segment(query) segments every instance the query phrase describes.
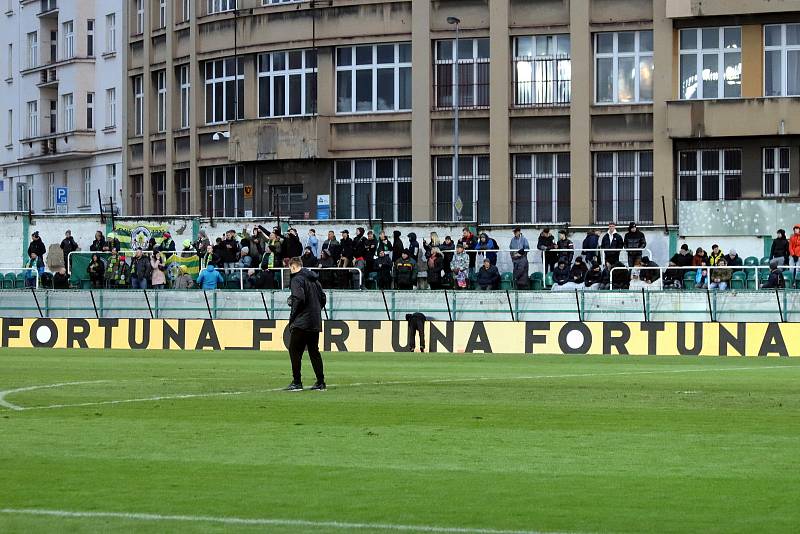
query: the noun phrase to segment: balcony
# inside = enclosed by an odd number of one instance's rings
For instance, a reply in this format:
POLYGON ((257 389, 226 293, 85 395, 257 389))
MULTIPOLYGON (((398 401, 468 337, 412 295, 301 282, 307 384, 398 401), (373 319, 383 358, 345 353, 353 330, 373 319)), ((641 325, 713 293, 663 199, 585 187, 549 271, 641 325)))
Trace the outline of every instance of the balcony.
POLYGON ((327 118, 315 116, 237 121, 229 124, 230 136, 228 143, 229 157, 230 162, 289 160, 324 158, 328 157, 329 136, 329 122, 327 118))
POLYGON ((788 135, 800 135, 800 98, 748 98, 738 99, 675 101, 667 101, 667 127, 669 138, 701 138, 788 135))
POLYGON ((41 0, 41 6, 40 11, 37 15, 37 17, 42 18, 58 18, 58 9, 57 0, 41 0))
POLYGON ((54 160, 67 160, 85 157, 96 151, 95 131, 79 130, 70 132, 61 132, 32 138, 20 139, 22 153, 19 160, 28 162, 54 160))
POLYGON ((687 18, 717 16, 750 15, 791 12, 799 11, 797 2, 768 0, 667 0, 666 11, 666 18, 687 18))
POLYGON ((40 72, 41 77, 41 81, 36 86, 41 89, 48 88, 57 88, 59 83, 56 69, 50 68, 51 69, 44 70, 40 72))

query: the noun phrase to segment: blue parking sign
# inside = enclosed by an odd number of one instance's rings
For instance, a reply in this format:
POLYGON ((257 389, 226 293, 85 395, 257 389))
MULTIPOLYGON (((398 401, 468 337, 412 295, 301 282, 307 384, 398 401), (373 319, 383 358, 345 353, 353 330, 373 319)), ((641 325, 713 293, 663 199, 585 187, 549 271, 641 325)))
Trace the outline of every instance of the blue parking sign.
POLYGON ((56 204, 59 205, 64 204, 65 206, 68 202, 68 187, 57 187, 55 191, 56 200, 56 204))

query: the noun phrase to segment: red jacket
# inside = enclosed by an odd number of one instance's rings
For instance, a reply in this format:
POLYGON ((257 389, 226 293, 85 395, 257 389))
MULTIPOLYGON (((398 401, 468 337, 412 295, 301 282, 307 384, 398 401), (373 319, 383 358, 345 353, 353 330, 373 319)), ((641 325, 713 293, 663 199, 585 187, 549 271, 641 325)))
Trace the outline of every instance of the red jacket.
MULTIPOLYGON (((800 234, 799 234, 793 232, 789 240, 789 252, 790 256, 800 257, 800 234)), ((800 228, 800 225, 796 225, 794 229, 800 228)))

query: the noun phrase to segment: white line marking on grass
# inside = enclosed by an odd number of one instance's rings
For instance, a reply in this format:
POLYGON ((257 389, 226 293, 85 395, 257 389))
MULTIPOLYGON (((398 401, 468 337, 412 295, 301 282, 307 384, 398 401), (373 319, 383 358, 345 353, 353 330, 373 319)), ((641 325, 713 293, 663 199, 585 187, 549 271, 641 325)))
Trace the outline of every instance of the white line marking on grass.
MULTIPOLYGON (((777 365, 773 366, 708 368, 616 372, 610 373, 580 373, 549 375, 534 375, 510 377, 474 377, 412 381, 361 382, 328 386, 332 388, 339 388, 373 386, 413 385, 494 381, 504 380, 509 381, 555 379, 567 378, 628 376, 666 374, 739 371, 771 369, 800 369, 800 366, 788 365, 777 365)), ((240 391, 229 391, 187 394, 162 395, 149 397, 114 400, 26 407, 16 405, 3 401, 0 405, 18 411, 44 410, 79 407, 86 407, 172 400, 235 396, 276 392, 284 391, 284 387, 267 389, 240 391)), ((0 402, 4 394, 48 387, 57 387, 65 385, 76 385, 82 383, 74 383, 56 384, 45 386, 35 386, 0 392, 0 402)))
POLYGON ((110 382, 107 380, 98 380, 96 381, 86 381, 68 382, 42 385, 38 385, 25 387, 2 391, 0 391, 0 406, 17 411, 21 411, 27 409, 27 408, 19 406, 5 400, 5 397, 10 394, 31 391, 69 386, 103 383, 110 382))
POLYGON ((358 530, 420 532, 446 534, 546 534, 542 532, 483 528, 451 527, 443 527, 424 525, 411 525, 376 523, 355 523, 332 521, 320 521, 285 519, 225 517, 181 515, 166 515, 146 513, 103 512, 97 511, 88 512, 57 510, 31 509, 7 509, 0 509, 0 513, 12 515, 23 515, 46 516, 62 518, 107 518, 138 521, 167 522, 188 522, 213 523, 231 525, 306 527, 328 528, 343 530, 358 530))

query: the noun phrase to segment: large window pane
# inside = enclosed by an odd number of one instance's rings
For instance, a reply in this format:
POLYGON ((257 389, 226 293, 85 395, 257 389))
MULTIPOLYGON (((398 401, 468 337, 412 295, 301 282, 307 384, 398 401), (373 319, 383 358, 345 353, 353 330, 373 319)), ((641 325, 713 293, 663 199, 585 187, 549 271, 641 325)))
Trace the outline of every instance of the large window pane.
POLYGON ((368 70, 356 70, 356 111, 368 111, 372 110, 372 101, 373 97, 372 86, 372 71, 368 70))
POLYGON ((724 96, 728 98, 737 98, 741 96, 741 76, 742 72, 741 57, 741 53, 737 52, 735 53, 726 53, 724 56, 725 63, 724 92, 724 96))
POLYGON ((718 98, 718 92, 719 77, 718 66, 718 54, 703 54, 703 69, 702 73, 703 87, 703 98, 718 98))
POLYGON ((531 179, 517 179, 515 182, 515 197, 516 201, 515 206, 515 221, 519 223, 527 223, 532 222, 531 213, 531 179))
POLYGON ((613 102, 613 58, 599 58, 597 61, 597 102, 613 102))
POLYGON ((653 57, 643 57, 640 59, 639 76, 640 81, 639 88, 639 100, 645 102, 653 100, 653 57))
POLYGON ((394 69, 378 69, 377 74, 377 110, 390 110, 394 109, 394 69))
POLYGON ((337 112, 352 112, 352 75, 351 71, 343 71, 337 73, 337 112))
POLYGON ((796 96, 800 95, 800 50, 789 50, 787 53, 787 96, 796 96))
POLYGON ((617 101, 622 102, 632 102, 636 99, 635 86, 636 75, 635 71, 636 67, 634 58, 630 57, 621 57, 618 61, 618 84, 617 101))

